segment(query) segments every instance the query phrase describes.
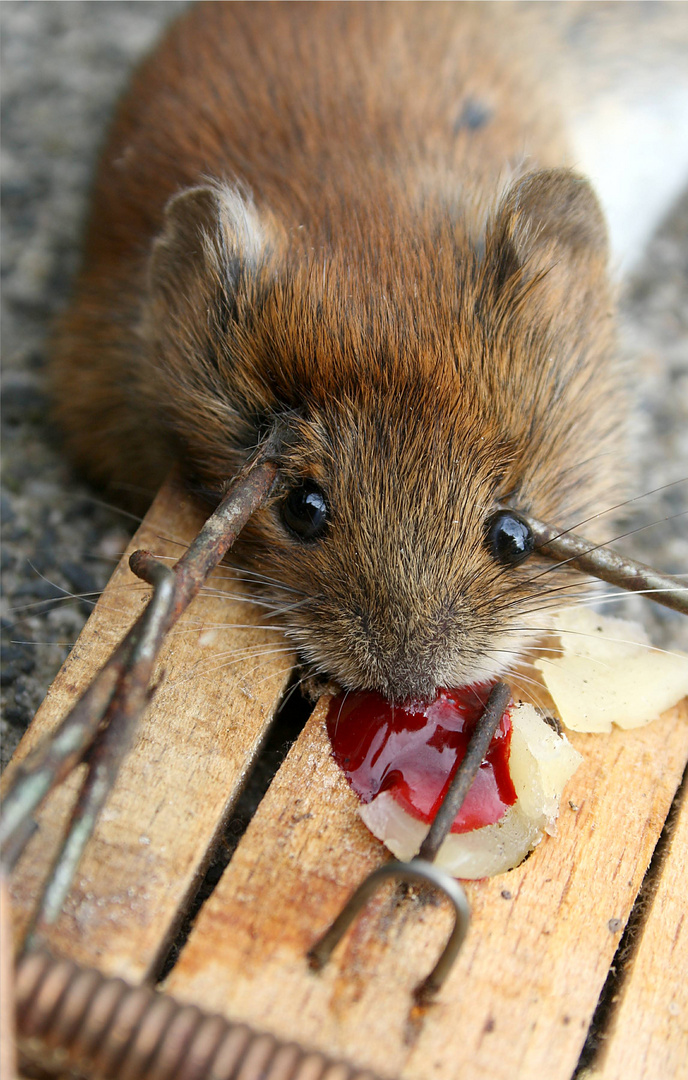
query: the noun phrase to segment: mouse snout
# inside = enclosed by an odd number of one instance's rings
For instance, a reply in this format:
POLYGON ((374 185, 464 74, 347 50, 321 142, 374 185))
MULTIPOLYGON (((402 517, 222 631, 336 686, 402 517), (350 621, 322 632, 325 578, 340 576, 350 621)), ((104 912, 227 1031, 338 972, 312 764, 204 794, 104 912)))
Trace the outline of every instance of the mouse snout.
POLYGON ((439 687, 447 684, 451 677, 449 659, 455 650, 455 640, 459 631, 444 605, 436 605, 418 614, 401 605, 393 605, 378 616, 367 613, 360 614, 358 632, 352 635, 353 651, 361 674, 360 686, 377 690, 391 701, 430 700, 434 698, 439 687))
POLYGON ((366 683, 391 701, 398 702, 413 700, 428 701, 435 698, 439 683, 435 672, 428 670, 425 664, 418 665, 416 657, 407 655, 397 655, 386 661, 380 661, 375 658, 368 666, 366 683))

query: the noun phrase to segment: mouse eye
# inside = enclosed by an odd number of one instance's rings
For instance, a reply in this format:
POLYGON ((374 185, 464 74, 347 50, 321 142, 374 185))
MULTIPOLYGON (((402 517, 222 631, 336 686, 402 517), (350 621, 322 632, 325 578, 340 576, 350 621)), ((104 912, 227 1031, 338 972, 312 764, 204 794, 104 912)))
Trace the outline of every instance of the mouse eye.
POLYGON ((486 544, 493 557, 501 564, 507 566, 516 566, 529 556, 534 548, 534 539, 531 528, 511 511, 498 511, 488 519, 486 530, 486 544))
POLYGON ((313 541, 318 539, 324 534, 328 521, 328 507, 324 492, 314 481, 304 481, 289 492, 281 505, 282 520, 287 529, 303 541, 313 541))

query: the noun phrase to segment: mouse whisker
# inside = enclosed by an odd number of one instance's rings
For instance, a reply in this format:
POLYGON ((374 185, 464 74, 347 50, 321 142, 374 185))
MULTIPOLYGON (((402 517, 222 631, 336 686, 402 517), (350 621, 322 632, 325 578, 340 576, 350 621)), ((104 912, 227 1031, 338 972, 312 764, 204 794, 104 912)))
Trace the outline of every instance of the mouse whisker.
POLYGON ((284 627, 272 625, 269 626, 258 623, 251 623, 241 624, 228 622, 226 623, 207 623, 200 620, 193 626, 185 626, 172 630, 169 635, 171 637, 186 634, 197 634, 212 630, 215 631, 233 631, 237 630, 256 631, 258 630, 271 632, 279 634, 284 632, 284 627))
MULTIPOLYGON (((46 607, 46 611, 37 611, 38 615, 48 613, 48 607, 66 606, 71 602, 82 602, 94 608, 98 600, 104 593, 104 589, 94 590, 82 593, 74 593, 52 581, 44 577, 46 582, 62 592, 62 596, 49 597, 13 607, 8 610, 8 614, 17 614, 30 611, 35 608, 46 607)), ((110 587, 110 593, 116 589, 129 591, 144 592, 149 588, 145 585, 141 586, 136 581, 110 587)), ((114 612, 122 609, 107 608, 114 612)))
MULTIPOLYGON (((288 666, 275 671, 271 671, 266 675, 254 681, 254 686, 259 686, 273 678, 280 677, 294 669, 295 664, 291 664, 288 666)), ((247 676, 257 670, 257 666, 246 672, 247 676)), ((305 675, 296 685, 300 685, 305 679, 305 675)))
MULTIPOLYGON (((611 538, 599 543, 591 543, 590 551, 609 546, 617 541, 626 537, 635 535, 659 524, 668 521, 674 520, 684 516, 688 515, 688 510, 684 510, 664 517, 656 519, 637 528, 620 533, 611 538)), ((523 583, 524 586, 529 585, 546 575, 570 563, 573 557, 556 562, 551 566, 546 568, 523 583)), ((564 535, 573 530, 565 530, 558 534, 557 538, 564 535)))
POLYGON ((273 655, 274 653, 287 652, 293 652, 291 645, 275 645, 273 642, 265 645, 246 646, 228 650, 215 654, 212 658, 213 661, 218 660, 222 660, 229 657, 244 658, 273 655))
MULTIPOLYGON (((640 494, 608 507, 605 509, 580 520, 558 534, 558 536, 563 536, 582 527, 584 525, 596 520, 608 514, 633 504, 652 495, 658 494, 680 485, 688 483, 688 477, 682 477, 675 480, 646 491, 640 494)), ((596 459, 598 455, 596 455, 581 464, 588 463, 596 459)), ((572 470, 576 469, 580 466, 573 466, 572 470)))
MULTIPOLYGON (((166 681, 160 692, 162 692, 189 681, 198 676, 205 677, 213 673, 245 662, 256 656, 260 657, 261 662, 270 656, 278 654, 290 653, 294 651, 292 646, 278 646, 264 650, 258 647, 235 650, 231 650, 224 654, 218 654, 212 658, 214 662, 223 656, 234 657, 222 663, 214 663, 203 665, 203 661, 198 661, 188 673, 174 680, 166 681)), ((252 670, 261 665, 257 665, 252 670)))
POLYGON ((75 502, 85 502, 98 507, 102 508, 140 524, 143 522, 143 516, 139 515, 120 506, 115 503, 111 503, 96 496, 86 493, 81 493, 75 497, 75 502))
POLYGON ((602 596, 592 596, 585 598, 572 598, 571 602, 562 606, 553 607, 548 605, 537 608, 522 609, 534 612, 540 610, 555 614, 569 610, 574 607, 586 607, 594 609, 597 605, 604 606, 617 602, 626 601, 630 595, 645 596, 651 596, 658 593, 675 592, 683 592, 688 591, 688 586, 679 589, 673 588, 665 588, 634 590, 630 594, 624 591, 615 593, 606 594, 602 596))
POLYGON ((511 671, 506 673, 506 676, 510 681, 512 685, 523 692, 525 686, 527 689, 525 692, 526 696, 530 696, 541 709, 543 700, 544 689, 541 682, 534 678, 528 676, 522 672, 511 671))
MULTIPOLYGON (((8 609, 8 614, 13 615, 30 611, 37 608, 44 608, 47 614, 48 607, 67 606, 70 602, 81 601, 92 606, 98 601, 89 598, 94 597, 98 598, 101 594, 102 590, 79 594, 74 594, 70 593, 66 590, 62 590, 65 595, 45 598, 14 607, 8 609)), ((43 614, 43 611, 39 611, 35 614, 43 614)), ((55 584, 54 588, 62 588, 55 584)))
MULTIPOLYGON (((539 657, 541 652, 549 652, 558 656, 562 655, 563 650, 561 646, 557 647, 540 646, 536 644, 531 646, 524 646, 519 652, 519 658, 528 654, 539 657)), ((495 654, 505 654, 513 657, 513 650, 503 649, 496 647, 486 650, 490 655, 495 654)))
POLYGON ((544 690, 541 682, 534 678, 529 677, 520 669, 514 670, 510 664, 503 672, 503 677, 508 684, 524 693, 525 697, 533 700, 541 710, 547 712, 547 708, 542 706, 542 697, 544 690), (530 692, 524 690, 522 686, 518 682, 526 684, 531 688, 530 692))
MULTIPOLYGON (((286 585, 277 579, 241 568, 224 565, 220 565, 218 568, 214 569, 209 578, 210 582, 217 579, 230 581, 238 579, 240 581, 246 579, 246 584, 258 583, 270 586, 280 590, 298 595, 305 595, 302 591, 286 585)), ((175 555, 156 555, 157 560, 165 562, 177 562, 179 558, 175 555)), ((208 591, 208 586, 204 586, 203 591, 208 591)))
POLYGON ((518 690, 526 701, 531 701, 542 713, 547 713, 548 709, 544 704, 542 697, 535 692, 535 688, 537 684, 522 677, 518 680, 515 676, 506 673, 506 678, 509 685, 518 690))
POLYGON ((255 583, 263 585, 272 586, 282 591, 302 596, 307 594, 302 590, 289 586, 278 580, 267 575, 245 570, 243 568, 227 567, 221 567, 218 569, 229 571, 226 573, 220 573, 216 570, 213 575, 225 579, 231 579, 237 577, 249 584, 255 583))
POLYGON ((307 596, 296 602, 280 608, 275 608, 267 617, 269 618, 280 617, 287 613, 300 608, 318 598, 317 596, 313 597, 307 596))
MULTIPOLYGON (((596 664, 608 670, 612 670, 614 666, 613 663, 598 657, 587 655, 585 660, 596 664)), ((555 662, 556 658, 546 657, 544 656, 540 658, 542 663, 547 665, 551 665, 555 662)))
POLYGON ((275 603, 259 595, 255 596, 228 592, 223 589, 211 588, 206 586, 199 591, 199 595, 208 598, 217 598, 249 604, 264 608, 273 608, 275 603))
MULTIPOLYGON (((600 640, 599 635, 569 629, 559 628, 555 630, 551 627, 547 628, 523 627, 505 627, 502 633, 521 633, 525 631, 533 631, 545 633, 555 633, 559 636, 568 635, 596 641, 600 640)), ((619 644, 629 645, 672 657, 684 659, 686 654, 661 648, 650 643, 641 642, 631 639, 616 638, 612 640, 619 644)))
MULTIPOLYGON (((347 699, 351 692, 351 690, 347 689, 340 705, 334 727, 334 731, 335 737, 338 730, 339 722, 341 718, 341 715, 347 699)), ((392 722, 394 722, 394 703, 392 706, 392 722)))
MULTIPOLYGON (((503 606, 516 608, 523 604, 527 604, 531 602, 539 602, 560 593, 565 596, 573 591, 574 599, 579 592, 584 591, 589 595, 593 595, 590 590, 600 586, 599 579, 590 579, 580 582, 570 582, 557 586, 551 586, 546 583, 538 586, 538 592, 534 595, 520 595, 506 602, 503 606)), ((515 585, 508 591, 515 591, 519 587, 515 585)), ((560 595, 555 599, 561 599, 560 595)))
POLYGON ((280 710, 284 709, 294 694, 303 684, 307 679, 309 675, 304 674, 290 686, 280 703, 280 710))

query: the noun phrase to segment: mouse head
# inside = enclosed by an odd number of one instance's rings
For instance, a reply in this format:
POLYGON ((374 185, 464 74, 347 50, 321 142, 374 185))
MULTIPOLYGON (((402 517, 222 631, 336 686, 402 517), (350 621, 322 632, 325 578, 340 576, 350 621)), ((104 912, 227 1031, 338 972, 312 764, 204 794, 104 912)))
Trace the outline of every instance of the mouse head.
POLYGON ((290 234, 238 188, 218 185, 188 190, 168 204, 165 228, 153 251, 144 326, 161 417, 192 484, 215 498, 278 417, 285 429, 280 488, 243 534, 235 555, 256 572, 285 629, 313 670, 350 687, 374 688, 391 698, 426 697, 436 689, 490 677, 502 670, 543 625, 548 598, 566 581, 527 555, 528 539, 495 514, 501 506, 522 509, 565 528, 609 501, 616 478, 607 456, 616 444, 620 425, 608 402, 617 391, 606 267, 606 234, 590 185, 566 170, 525 175, 496 203, 478 243, 468 243, 464 227, 433 206, 381 226, 379 213, 364 226, 311 248, 300 231, 290 234))

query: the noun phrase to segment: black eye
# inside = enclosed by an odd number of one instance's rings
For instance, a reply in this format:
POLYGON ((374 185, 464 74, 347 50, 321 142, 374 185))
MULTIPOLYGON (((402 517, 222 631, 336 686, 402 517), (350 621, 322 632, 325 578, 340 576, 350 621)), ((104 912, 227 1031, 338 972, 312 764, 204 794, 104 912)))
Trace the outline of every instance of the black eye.
POLYGON ((486 533, 486 543, 490 552, 499 563, 506 566, 516 566, 530 555, 534 547, 534 537, 528 525, 512 512, 508 511, 498 511, 488 519, 486 533))
POLYGON ((282 503, 281 510, 282 520, 288 530, 304 541, 312 541, 318 539, 324 534, 328 520, 328 505, 322 489, 313 481, 305 481, 290 491, 282 503))

